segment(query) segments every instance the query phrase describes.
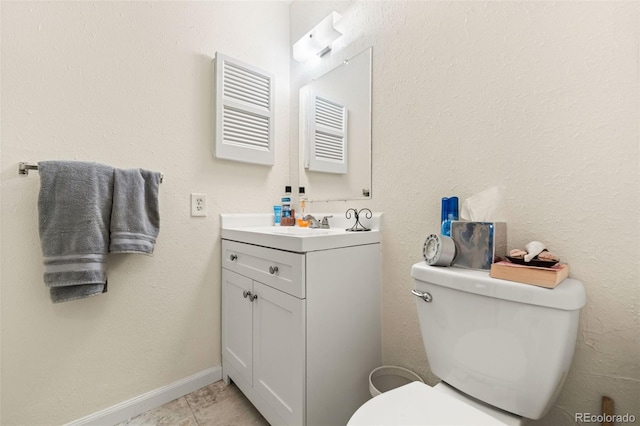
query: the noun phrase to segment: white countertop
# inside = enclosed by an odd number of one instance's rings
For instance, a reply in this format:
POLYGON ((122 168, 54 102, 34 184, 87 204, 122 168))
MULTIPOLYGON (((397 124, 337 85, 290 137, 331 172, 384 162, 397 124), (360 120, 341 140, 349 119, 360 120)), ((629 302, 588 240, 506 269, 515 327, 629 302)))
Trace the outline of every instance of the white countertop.
POLYGON ((381 225, 382 213, 374 213, 371 219, 361 218, 361 223, 372 231, 351 232, 347 231, 355 222, 354 218, 347 219, 343 213, 330 213, 326 214, 313 214, 319 221, 324 216, 334 216, 329 219, 330 229, 301 228, 297 226, 273 226, 273 215, 267 214, 221 214, 222 238, 235 241, 295 252, 306 252, 377 243, 381 242, 381 225))

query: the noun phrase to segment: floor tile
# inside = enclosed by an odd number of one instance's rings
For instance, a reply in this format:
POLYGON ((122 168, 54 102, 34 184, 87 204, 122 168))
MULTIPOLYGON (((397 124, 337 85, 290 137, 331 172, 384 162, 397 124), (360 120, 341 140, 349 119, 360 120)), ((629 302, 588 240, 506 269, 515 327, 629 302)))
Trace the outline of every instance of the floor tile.
POLYGON ((128 421, 119 424, 123 426, 182 426, 198 426, 196 419, 189 405, 184 397, 182 397, 128 420, 128 421))
POLYGON ((230 426, 234 425, 251 426, 268 426, 268 423, 235 385, 232 384, 228 386, 220 381, 189 394, 185 398, 191 408, 199 426, 230 426))
POLYGON ((114 426, 269 426, 269 424, 234 384, 226 385, 223 381, 219 381, 175 400, 114 426))

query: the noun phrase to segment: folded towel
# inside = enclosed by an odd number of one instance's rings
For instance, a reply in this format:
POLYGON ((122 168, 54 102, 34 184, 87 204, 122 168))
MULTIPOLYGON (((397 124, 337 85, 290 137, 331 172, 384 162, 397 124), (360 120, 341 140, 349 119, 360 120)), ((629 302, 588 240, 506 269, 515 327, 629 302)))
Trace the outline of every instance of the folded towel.
POLYGON ((113 205, 110 229, 111 233, 111 239, 109 251, 113 253, 133 253, 152 254, 159 231, 160 220, 159 216, 158 195, 161 173, 138 169, 114 169, 114 182, 113 205))
POLYGON ((39 229, 45 268, 44 281, 50 289, 52 301, 57 303, 96 295, 106 291, 106 257, 109 245, 109 230, 111 215, 114 171, 112 167, 96 163, 68 161, 47 161, 38 163, 41 186, 38 203, 39 213, 39 229))

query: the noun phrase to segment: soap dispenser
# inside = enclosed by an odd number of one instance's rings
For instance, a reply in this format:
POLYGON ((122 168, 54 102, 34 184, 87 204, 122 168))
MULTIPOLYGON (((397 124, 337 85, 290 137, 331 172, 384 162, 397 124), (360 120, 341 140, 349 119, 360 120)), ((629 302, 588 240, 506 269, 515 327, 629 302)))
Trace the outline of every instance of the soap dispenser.
POLYGON ((309 225, 309 221, 305 220, 304 219, 305 215, 306 205, 307 198, 305 192, 305 187, 299 187, 299 196, 300 212, 301 212, 300 216, 297 221, 299 227, 308 227, 309 225))
POLYGON ((300 209, 302 217, 306 216, 305 215, 306 202, 307 200, 305 192, 305 187, 299 187, 299 197, 300 209))

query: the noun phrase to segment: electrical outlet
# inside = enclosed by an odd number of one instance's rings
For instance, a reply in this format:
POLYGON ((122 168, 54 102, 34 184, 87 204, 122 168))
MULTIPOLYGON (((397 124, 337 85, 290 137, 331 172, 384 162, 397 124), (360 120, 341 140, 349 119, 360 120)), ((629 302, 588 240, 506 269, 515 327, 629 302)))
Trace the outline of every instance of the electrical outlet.
POLYGON ((196 193, 191 193, 191 216, 207 216, 206 194, 196 193))

